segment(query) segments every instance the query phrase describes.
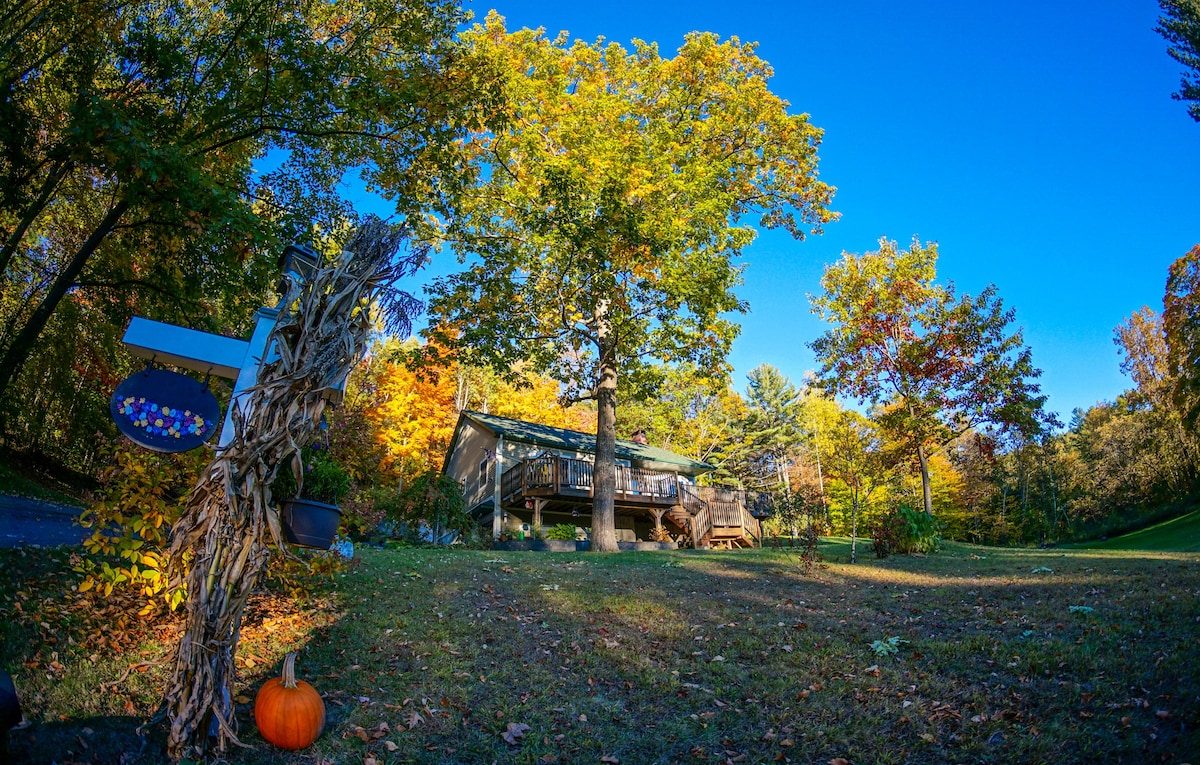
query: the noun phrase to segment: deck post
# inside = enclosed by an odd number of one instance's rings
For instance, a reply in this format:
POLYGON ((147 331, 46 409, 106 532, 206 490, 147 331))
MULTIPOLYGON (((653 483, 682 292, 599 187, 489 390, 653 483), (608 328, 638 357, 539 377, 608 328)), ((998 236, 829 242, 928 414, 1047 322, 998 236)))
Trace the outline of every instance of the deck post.
POLYGON ((668 508, 662 507, 652 507, 649 512, 654 516, 655 526, 655 535, 656 539, 661 540, 663 529, 662 516, 667 512, 668 508))
POLYGON ((535 499, 533 502, 533 520, 532 522, 534 530, 540 530, 542 525, 542 508, 545 500, 541 499, 535 499))
POLYGON ((493 506, 492 529, 493 539, 498 539, 503 531, 502 512, 502 484, 504 472, 504 462, 503 458, 504 444, 504 436, 500 435, 496 446, 493 494, 493 506))

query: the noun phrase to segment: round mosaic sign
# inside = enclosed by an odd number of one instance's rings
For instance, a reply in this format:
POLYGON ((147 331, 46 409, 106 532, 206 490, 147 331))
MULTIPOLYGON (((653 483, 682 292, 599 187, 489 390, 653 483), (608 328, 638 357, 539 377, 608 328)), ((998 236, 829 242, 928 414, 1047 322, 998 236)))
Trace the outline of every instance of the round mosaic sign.
POLYGON ((214 435, 220 423, 220 406, 207 386, 186 375, 161 369, 149 369, 130 376, 118 385, 110 401, 110 413, 120 431, 139 445, 159 452, 183 452, 199 446, 214 435))

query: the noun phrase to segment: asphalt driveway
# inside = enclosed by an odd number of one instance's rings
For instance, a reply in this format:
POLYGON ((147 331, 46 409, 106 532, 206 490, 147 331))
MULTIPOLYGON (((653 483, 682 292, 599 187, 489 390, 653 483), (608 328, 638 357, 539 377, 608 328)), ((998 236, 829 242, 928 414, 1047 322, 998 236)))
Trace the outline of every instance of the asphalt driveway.
POLYGON ((0 547, 78 545, 92 532, 79 526, 75 523, 81 512, 80 508, 45 501, 0 494, 0 547))

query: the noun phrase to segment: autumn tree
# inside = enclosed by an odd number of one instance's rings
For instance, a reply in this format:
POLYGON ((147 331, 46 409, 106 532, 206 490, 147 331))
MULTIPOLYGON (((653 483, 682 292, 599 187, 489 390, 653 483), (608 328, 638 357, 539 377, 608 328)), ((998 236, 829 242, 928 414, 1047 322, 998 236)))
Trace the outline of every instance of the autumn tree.
POLYGON ((1163 14, 1159 19, 1158 33, 1169 43, 1168 55, 1186 68, 1181 78, 1180 90, 1171 96, 1177 100, 1189 102, 1188 113, 1200 123, 1200 0, 1158 0, 1163 14))
MULTIPOLYGON (((326 232, 338 229, 351 212, 337 189, 344 172, 371 159, 388 161, 388 188, 404 214, 418 209, 437 173, 432 159, 451 136, 447 112, 457 102, 439 75, 455 48, 452 38, 462 13, 454 2, 434 0, 411 7, 378 0, 255 3, 238 0, 198 3, 181 0, 121 0, 105 3, 46 2, 5 4, 0 34, 0 377, 0 400, 11 410, 11 387, 58 318, 122 327, 132 311, 216 330, 238 329, 272 285, 281 243, 310 238, 314 223, 326 232), (74 317, 61 316, 64 301, 78 308, 74 317)), ((71 339, 69 325, 55 336, 71 339)))
POLYGON ((820 131, 767 88, 772 69, 754 53, 755 46, 705 33, 689 34, 673 59, 661 56, 656 45, 635 40, 632 51, 600 39, 591 44, 528 29, 510 33, 494 12, 461 38, 469 50, 462 64, 491 96, 477 109, 465 147, 475 178, 474 188, 458 197, 443 236, 471 265, 433 286, 431 307, 441 327, 433 334, 445 343, 469 347, 502 373, 518 359, 563 384, 563 400, 595 399, 597 410, 592 550, 616 551, 614 504, 617 393, 633 401, 655 390, 661 378, 655 360, 720 370, 738 327, 725 316, 746 308, 733 291, 740 281, 739 255, 755 236, 750 223, 783 228, 798 238, 835 217, 827 208, 833 190, 815 177, 820 131))
POLYGON ((712 465, 717 469, 702 478, 724 484, 733 480, 733 460, 745 409, 744 399, 730 386, 729 375, 702 370, 693 364, 667 365, 662 371, 663 381, 656 396, 645 400, 623 401, 618 419, 618 426, 622 433, 629 435, 640 429, 645 431, 650 443, 712 465))
POLYGON ((856 562, 857 530, 860 511, 864 505, 878 489, 887 482, 891 465, 882 444, 883 436, 879 429, 866 417, 850 409, 841 413, 829 434, 830 452, 828 463, 829 474, 846 487, 850 501, 851 564, 856 562))
POLYGON ((1170 265, 1164 300, 1163 324, 1168 353, 1169 370, 1175 379, 1173 397, 1184 421, 1194 433, 1200 433, 1200 244, 1170 265))
POLYGON ((1136 387, 1123 396, 1133 408, 1145 410, 1150 425, 1158 434, 1160 443, 1155 450, 1159 455, 1162 472, 1178 493, 1184 493, 1196 476, 1194 439, 1185 429, 1183 415, 1187 409, 1177 404, 1175 396, 1181 385, 1178 373, 1172 371, 1170 353, 1162 317, 1148 307, 1143 307, 1115 329, 1114 340, 1122 352, 1121 370, 1132 377, 1136 387))
POLYGON ((936 284, 937 246, 914 241, 906 252, 885 238, 880 240, 880 251, 857 254, 844 253, 840 261, 827 267, 821 281, 824 294, 810 298, 815 312, 834 326, 811 344, 821 364, 822 384, 833 394, 845 394, 880 407, 879 423, 892 437, 905 445, 920 469, 924 511, 933 515, 929 455, 971 428, 986 423, 1028 434, 1036 433, 1048 420, 1042 409, 1045 399, 1033 381, 1039 374, 1019 331, 1010 331, 1014 311, 1005 309, 991 284, 976 297, 955 295, 954 287, 936 284))

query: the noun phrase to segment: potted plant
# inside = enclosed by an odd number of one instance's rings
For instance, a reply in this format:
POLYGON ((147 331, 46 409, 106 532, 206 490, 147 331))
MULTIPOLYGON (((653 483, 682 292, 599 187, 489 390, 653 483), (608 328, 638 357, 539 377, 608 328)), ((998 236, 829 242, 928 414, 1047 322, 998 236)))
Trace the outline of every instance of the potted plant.
POLYGON ((301 450, 302 471, 301 482, 298 488, 290 464, 283 465, 272 487, 272 496, 281 498, 280 511, 285 539, 292 544, 326 550, 330 548, 341 519, 341 512, 337 505, 338 499, 348 491, 351 479, 347 471, 335 462, 326 449, 309 446, 301 450))

